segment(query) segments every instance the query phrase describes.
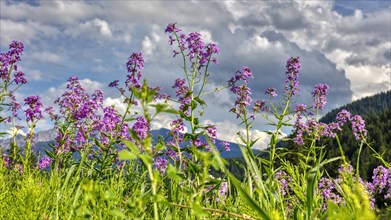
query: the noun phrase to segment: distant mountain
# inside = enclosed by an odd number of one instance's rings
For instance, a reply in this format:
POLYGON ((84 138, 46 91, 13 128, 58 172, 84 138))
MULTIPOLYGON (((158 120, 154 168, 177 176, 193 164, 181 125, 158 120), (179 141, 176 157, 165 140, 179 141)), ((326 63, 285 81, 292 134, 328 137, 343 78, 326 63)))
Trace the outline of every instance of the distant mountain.
MULTIPOLYGON (((49 129, 51 130, 41 131, 36 133, 36 140, 33 149, 41 153, 41 155, 45 153, 44 149, 50 150, 49 145, 53 143, 57 133, 56 129, 49 129)), ((242 155, 241 151, 238 145, 234 143, 230 143, 230 151, 228 152, 222 151, 221 156, 226 158, 241 157, 242 155)), ((159 136, 165 138, 168 136, 169 130, 164 128, 157 130, 152 130, 151 133, 155 143, 157 142, 159 136)), ((0 147, 3 151, 9 149, 10 145, 13 141, 13 138, 6 139, 0 139, 0 147)), ((25 136, 21 135, 17 135, 16 140, 17 146, 25 146, 25 136)), ((217 139, 215 144, 218 149, 222 150, 221 142, 224 141, 217 139)), ((255 149, 254 152, 258 152, 255 149)))
MULTIPOLYGON (((41 143, 50 142, 54 140, 56 136, 57 132, 55 129, 52 129, 48 130, 36 132, 36 143, 41 143)), ((11 144, 14 140, 14 138, 9 138, 5 139, 0 139, 0 149, 1 147, 4 151, 5 150, 9 149, 11 144)), ((18 134, 16 137, 16 142, 18 146, 25 146, 26 142, 25 140, 25 136, 18 134)))

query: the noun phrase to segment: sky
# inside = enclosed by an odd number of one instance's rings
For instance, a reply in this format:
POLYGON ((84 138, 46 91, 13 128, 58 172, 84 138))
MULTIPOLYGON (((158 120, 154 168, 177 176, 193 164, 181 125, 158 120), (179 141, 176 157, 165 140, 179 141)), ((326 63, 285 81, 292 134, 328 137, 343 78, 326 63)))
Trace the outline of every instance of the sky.
MULTIPOLYGON (((132 52, 142 52, 145 59, 143 74, 151 85, 163 87, 164 92, 174 95, 171 89, 175 79, 184 76, 180 69, 181 59, 172 57, 172 48, 168 43, 168 35, 163 32, 168 23, 175 22, 185 33, 200 32, 206 42, 212 42, 217 44, 221 52, 218 56, 220 63, 210 69, 211 88, 227 81, 241 66, 248 66, 253 70, 254 78, 250 83, 254 99, 268 99, 264 92, 270 86, 281 92, 283 88, 286 61, 291 57, 300 56, 302 67, 299 77, 301 92, 296 102, 310 105, 312 88, 318 83, 327 83, 330 87, 327 105, 323 113, 357 99, 391 89, 391 1, 351 1, 307 1, 303 0, 289 1, 285 0, 279 1, 140 1, 111 0, 103 1, 57 1, 43 0, 19 1, 1 0, 0 5, 0 51, 7 51, 9 43, 13 40, 24 42, 25 50, 19 67, 24 71, 29 82, 18 90, 17 97, 21 100, 30 95, 38 95, 42 97, 45 106, 52 106, 55 98, 60 97, 64 90, 66 80, 71 76, 77 76, 90 93, 98 88, 105 92, 105 105, 115 104, 119 110, 124 108, 117 91, 107 86, 113 80, 126 80, 126 60, 132 52)), ((243 129, 234 114, 228 112, 234 103, 235 97, 225 90, 206 98, 208 106, 203 118, 205 123, 215 123, 218 127, 218 135, 220 139, 237 142, 236 132, 243 129)), ((267 135, 261 131, 271 129, 263 126, 264 120, 258 118, 252 132, 252 137, 261 137, 257 148, 264 148, 268 140, 267 135)), ((162 115, 153 123, 153 128, 168 128, 173 117, 162 115)), ((43 120, 38 125, 37 130, 44 130, 52 127, 50 120, 43 120)), ((286 128, 285 133, 291 132, 286 128)))

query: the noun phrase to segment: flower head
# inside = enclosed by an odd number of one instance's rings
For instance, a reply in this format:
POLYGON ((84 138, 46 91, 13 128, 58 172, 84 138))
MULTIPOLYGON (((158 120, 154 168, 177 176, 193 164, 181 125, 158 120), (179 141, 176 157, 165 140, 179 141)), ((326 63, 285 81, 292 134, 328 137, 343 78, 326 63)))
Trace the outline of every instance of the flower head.
POLYGON ((136 121, 132 128, 133 131, 135 131, 139 139, 141 140, 145 139, 148 135, 150 130, 146 120, 143 116, 138 116, 140 117, 137 117, 136 121))
POLYGON ((272 88, 268 88, 265 93, 265 94, 269 95, 273 97, 276 97, 277 96, 276 89, 272 88))
POLYGON ((52 162, 52 158, 51 158, 47 156, 43 156, 39 161, 38 166, 38 168, 42 170, 47 168, 48 167, 49 167, 52 162))
POLYGON ((328 94, 329 86, 326 84, 316 84, 313 91, 311 94, 312 94, 313 102, 313 108, 318 109, 323 109, 326 103, 326 97, 328 94))
POLYGON ((299 73, 301 66, 300 62, 299 57, 294 58, 292 57, 287 61, 286 68, 286 77, 284 90, 284 94, 288 95, 288 97, 292 96, 296 94, 300 91, 299 88, 299 83, 298 79, 299 73))
POLYGON ((358 140, 360 139, 360 135, 367 136, 367 130, 365 128, 365 122, 360 115, 356 115, 352 117, 351 120, 352 125, 353 133, 355 136, 356 140, 358 140))
POLYGON ((41 102, 41 98, 38 96, 29 96, 23 101, 25 101, 25 105, 28 105, 29 107, 29 108, 25 110, 26 117, 26 121, 29 122, 29 121, 33 122, 37 120, 39 120, 43 118, 41 109, 43 106, 41 102))

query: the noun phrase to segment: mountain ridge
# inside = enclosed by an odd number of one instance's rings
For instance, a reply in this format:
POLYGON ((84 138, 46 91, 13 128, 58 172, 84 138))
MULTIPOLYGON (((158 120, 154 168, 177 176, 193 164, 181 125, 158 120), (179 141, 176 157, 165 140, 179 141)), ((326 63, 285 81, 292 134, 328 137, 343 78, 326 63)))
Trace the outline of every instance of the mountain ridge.
MULTIPOLYGON (((53 128, 48 130, 36 132, 36 137, 34 147, 32 148, 44 155, 44 149, 50 149, 49 145, 53 143, 57 134, 57 130, 53 128)), ((222 147, 221 143, 224 141, 217 139, 215 144, 217 148, 221 151, 221 156, 227 158, 237 157, 241 157, 242 155, 239 145, 235 143, 230 142, 230 151, 228 152, 222 151, 222 147)), ((155 130, 150 130, 155 144, 158 140, 158 136, 166 137, 170 130, 163 128, 155 130)), ((10 145, 13 141, 13 137, 5 139, 0 139, 0 147, 2 151, 10 149, 10 145)), ((17 145, 21 148, 21 146, 25 146, 25 136, 18 134, 16 137, 16 141, 17 145)), ((254 152, 258 152, 255 149, 254 152)))

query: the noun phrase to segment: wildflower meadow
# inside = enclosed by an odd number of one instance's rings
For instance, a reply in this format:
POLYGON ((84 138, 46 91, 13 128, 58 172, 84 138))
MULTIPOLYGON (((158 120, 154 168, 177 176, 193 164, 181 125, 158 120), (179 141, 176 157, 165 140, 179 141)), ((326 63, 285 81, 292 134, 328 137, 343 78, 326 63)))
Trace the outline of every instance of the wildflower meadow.
MULTIPOLYGON (((43 106, 41 98, 33 95, 24 98, 23 104, 16 99, 16 91, 29 81, 17 66, 23 65, 22 58, 24 46, 22 42, 11 41, 8 51, 0 53, 0 123, 28 131, 25 140, 25 146, 18 146, 15 137, 9 149, 2 151, 0 155, 0 219, 368 219, 389 218, 391 210, 387 205, 380 208, 377 204, 390 202, 391 197, 391 165, 368 143, 365 122, 360 115, 353 115, 345 110, 340 111, 334 121, 328 124, 319 122, 319 112, 326 104, 330 86, 321 83, 314 85, 309 103, 298 103, 296 98, 300 92, 300 57, 287 58, 285 77, 282 92, 274 88, 267 88, 263 99, 253 98, 249 84, 254 75, 250 67, 240 67, 225 84, 208 91, 209 76, 213 74, 208 67, 219 64, 216 55, 220 53, 216 44, 205 42, 200 32, 184 33, 175 22, 164 28, 175 59, 181 59, 180 76, 171 84, 176 96, 172 97, 161 92, 161 87, 150 87, 147 79, 143 78, 144 58, 142 52, 132 52, 126 64, 127 76, 124 82, 115 79, 107 85, 123 96, 126 109, 121 115, 116 106, 103 106, 104 94, 99 90, 89 94, 75 75, 68 79, 65 92, 50 106, 43 106), (228 89, 236 99, 230 111, 246 132, 238 134, 241 140, 240 147, 245 162, 243 176, 240 180, 227 169, 228 162, 219 154, 230 149, 230 142, 216 142, 218 129, 214 124, 201 124, 207 104, 204 97, 228 89), (382 165, 374 169, 371 182, 360 178, 360 152, 354 165, 346 159, 338 134, 344 125, 351 126, 360 151, 364 148, 369 148, 382 165), (36 124, 44 118, 51 120, 57 132, 54 142, 44 154, 38 154, 34 149, 36 124), (262 157, 252 150, 258 139, 251 139, 253 123, 262 117, 275 128, 269 132, 270 142, 262 157), (159 114, 168 114, 173 118, 170 131, 164 136, 157 138, 151 136, 151 124, 159 114), (280 142, 288 139, 306 148, 305 153, 298 154, 299 162, 294 163, 283 156, 295 153, 278 146, 280 142), (324 158, 324 147, 317 144, 321 138, 333 138, 338 141, 339 157, 324 158), (339 162, 338 177, 331 177, 324 167, 331 162, 339 162), (293 138, 282 136, 282 129, 287 127, 292 130, 293 138)), ((0 130, 2 137, 7 133, 0 130)))

